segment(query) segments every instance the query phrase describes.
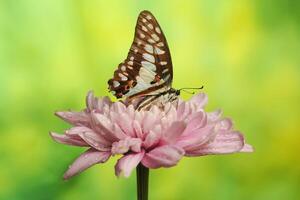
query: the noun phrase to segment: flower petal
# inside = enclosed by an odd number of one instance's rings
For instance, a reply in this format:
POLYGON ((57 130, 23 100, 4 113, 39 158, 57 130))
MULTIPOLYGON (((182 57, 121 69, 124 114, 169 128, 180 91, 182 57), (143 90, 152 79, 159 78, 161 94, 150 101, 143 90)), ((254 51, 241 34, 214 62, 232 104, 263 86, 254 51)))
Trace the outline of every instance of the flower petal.
POLYGON ((113 129, 113 125, 109 118, 108 118, 102 114, 93 112, 91 114, 92 124, 92 129, 99 133, 103 135, 106 139, 112 142, 117 141, 120 139, 114 134, 113 129))
POLYGON ((131 151, 136 152, 136 153, 141 152, 141 150, 142 140, 139 138, 131 138, 130 141, 130 147, 131 151))
POLYGON ((113 155, 118 154, 124 154, 131 150, 134 152, 140 152, 141 150, 141 146, 142 142, 140 138, 131 138, 129 137, 119 141, 118 142, 114 142, 112 145, 111 151, 113 155))
POLYGON ((90 119, 86 112, 81 112, 63 111, 58 111, 60 112, 55 112, 55 115, 67 122, 73 125, 80 126, 90 126, 90 119))
POLYGON ((119 102, 114 102, 116 103, 113 103, 111 110, 116 113, 122 113, 126 112, 126 107, 123 103, 119 102))
POLYGON ((227 154, 231 153, 238 152, 243 148, 244 144, 244 139, 243 135, 238 132, 234 131, 226 133, 218 134, 217 134, 214 140, 211 142, 200 147, 196 150, 190 151, 186 151, 186 155, 189 156, 199 156, 213 154, 227 154))
POLYGON ((119 113, 113 113, 115 114, 114 121, 114 122, 118 124, 120 128, 124 131, 125 134, 129 136, 134 137, 135 135, 132 125, 133 121, 129 116, 127 113, 123 112, 119 113))
POLYGON ((208 102, 208 98, 206 94, 204 93, 200 93, 198 94, 193 96, 189 101, 190 102, 191 102, 197 105, 198 108, 204 108, 204 107, 207 103, 208 102))
MULTIPOLYGON (((169 107, 167 108, 165 108, 165 115, 161 117, 161 122, 163 129, 167 129, 174 121, 178 121, 177 118, 177 111, 175 107, 176 106, 174 106, 170 104, 172 103, 168 102, 165 107, 169 107)), ((181 120, 180 118, 179 120, 181 120)))
POLYGON ((181 121, 176 121, 172 123, 170 127, 166 130, 164 136, 164 140, 170 144, 173 144, 179 137, 184 131, 186 127, 186 126, 185 122, 181 121))
POLYGON ((142 164, 147 167, 153 169, 161 167, 170 167, 176 165, 180 159, 181 159, 184 154, 184 150, 182 148, 175 146, 167 145, 163 145, 165 146, 161 146, 154 149, 148 153, 146 153, 142 161, 142 164))
POLYGON ((186 151, 191 150, 198 147, 199 146, 201 146, 211 139, 215 134, 214 125, 208 125, 202 128, 190 130, 192 131, 184 135, 180 138, 179 138, 177 143, 175 144, 181 147, 186 151))
POLYGON ((91 130, 90 128, 83 126, 77 126, 73 127, 65 131, 65 134, 71 136, 76 136, 80 137, 79 134, 83 132, 91 130))
POLYGON ((197 129, 199 129, 203 127, 207 124, 207 117, 205 113, 206 112, 200 111, 195 113, 193 113, 190 118, 189 116, 189 121, 187 123, 187 127, 182 135, 186 135, 190 134, 197 129))
POLYGON ((183 116, 184 116, 186 112, 186 107, 188 106, 186 106, 184 101, 182 102, 178 105, 177 112, 177 119, 181 119, 182 117, 183 116))
POLYGON ((124 177, 129 177, 132 171, 140 162, 144 156, 144 152, 140 152, 142 153, 130 154, 126 155, 121 158, 118 160, 116 165, 115 166, 115 173, 118 177, 122 175, 126 176, 124 177))
POLYGON ((160 140, 162 135, 161 136, 161 132, 153 132, 151 129, 150 131, 147 135, 144 142, 143 143, 143 147, 146 149, 150 148, 159 143, 160 140))
POLYGON ((232 129, 233 125, 233 123, 231 119, 227 118, 223 119, 217 122, 216 127, 217 130, 220 131, 226 131, 232 129))
POLYGON ((110 149, 111 143, 110 141, 106 140, 103 136, 98 133, 95 132, 91 129, 87 127, 77 126, 75 127, 73 127, 65 132, 66 135, 71 137, 75 139, 81 140, 81 139, 85 141, 88 144, 98 150, 103 151, 107 151, 110 149))
POLYGON ((86 101, 87 111, 90 112, 94 109, 94 104, 95 98, 93 94, 93 91, 88 91, 88 93, 86 97, 86 101))
POLYGON ((129 105, 127 108, 127 111, 126 111, 128 114, 130 118, 134 119, 135 111, 134 106, 133 105, 129 105))
POLYGON ((109 97, 106 96, 101 98, 95 97, 94 96, 93 91, 89 91, 86 97, 86 107, 87 107, 86 111, 89 113, 93 111, 94 110, 100 113, 103 113, 104 110, 112 104, 112 103, 109 97))
POLYGON ((128 135, 126 135, 122 129, 121 129, 119 125, 115 123, 114 125, 113 123, 113 131, 112 131, 117 138, 120 139, 126 139, 124 138, 128 137, 128 135))
POLYGON ((72 137, 71 135, 63 134, 59 134, 52 132, 50 132, 50 136, 57 142, 68 145, 77 146, 88 146, 88 145, 85 141, 78 137, 72 137))
POLYGON ((166 117, 170 123, 171 122, 172 122, 176 120, 177 118, 177 111, 174 105, 173 105, 169 102, 165 105, 169 105, 168 108, 165 108, 165 113, 166 117))
POLYGON ((97 151, 94 149, 88 149, 88 150, 79 156, 73 163, 65 173, 64 175, 64 179, 68 179, 77 174, 94 165, 98 163, 103 163, 107 161, 110 156, 110 152, 103 152, 97 151))
POLYGON ((212 112, 207 113, 208 121, 214 122, 218 120, 221 116, 222 114, 222 110, 220 109, 218 109, 212 112))
POLYGON ((183 102, 180 103, 177 110, 177 118, 178 120, 182 120, 182 119, 186 118, 187 115, 189 115, 191 110, 190 111, 190 107, 187 103, 183 101, 183 102))
POLYGON ((138 138, 143 138, 143 134, 141 126, 139 122, 135 120, 133 122, 133 127, 135 134, 138 138))
POLYGON ((157 107, 159 106, 154 105, 152 106, 151 107, 149 111, 150 112, 155 116, 157 116, 161 115, 161 110, 157 107))
POLYGON ((143 129, 142 127, 144 133, 148 133, 152 128, 155 124, 157 120, 156 116, 151 112, 146 112, 146 113, 143 120, 142 125, 143 129))
POLYGON ((99 134, 94 132, 94 131, 90 129, 90 130, 83 131, 83 132, 79 134, 82 139, 92 147, 100 151, 110 151, 111 147, 111 142, 106 140, 103 136, 99 134))

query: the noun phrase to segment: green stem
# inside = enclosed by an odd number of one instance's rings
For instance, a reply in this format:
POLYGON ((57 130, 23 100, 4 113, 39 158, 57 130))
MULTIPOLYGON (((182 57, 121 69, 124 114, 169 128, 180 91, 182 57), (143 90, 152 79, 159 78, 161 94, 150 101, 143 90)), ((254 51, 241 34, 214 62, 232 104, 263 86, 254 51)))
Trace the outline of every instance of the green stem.
POLYGON ((145 167, 141 164, 140 163, 137 167, 136 171, 137 179, 137 199, 140 200, 148 200, 148 187, 149 173, 149 169, 145 167))

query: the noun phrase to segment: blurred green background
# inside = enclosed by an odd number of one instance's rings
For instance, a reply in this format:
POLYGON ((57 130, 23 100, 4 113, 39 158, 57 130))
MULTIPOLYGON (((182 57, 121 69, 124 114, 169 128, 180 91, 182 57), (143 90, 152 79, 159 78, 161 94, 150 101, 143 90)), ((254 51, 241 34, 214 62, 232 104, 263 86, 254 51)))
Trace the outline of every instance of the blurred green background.
MULTIPOLYGON (((293 0, 167 0, 162 1, 156 0, 114 0, 110 1, 90 0, 82 1, 60 0, 0 0, 0 191, 0 199, 55 199, 62 200, 73 199, 135 199, 135 173, 128 179, 116 179, 113 167, 117 158, 113 158, 103 165, 97 165, 69 181, 62 181, 62 174, 75 157, 79 155, 84 149, 56 144, 48 135, 49 129, 61 132, 70 126, 54 116, 54 111, 70 109, 79 110, 84 107, 84 99, 88 90, 93 89, 98 96, 108 95, 107 82, 117 66, 126 56, 132 41, 136 19, 140 11, 148 9, 156 16, 167 38, 172 54, 174 69, 174 88, 204 86, 204 91, 209 97, 208 111, 222 107, 226 116, 230 116, 234 119, 236 128, 244 133, 248 142, 256 148, 256 153, 192 158, 184 158, 175 168, 151 170, 150 185, 150 199, 165 200, 203 199, 208 200, 265 200, 298 199, 300 195, 300 162, 299 158, 300 146, 299 120, 300 102, 300 2, 293 0)), ((190 98, 190 94, 182 94, 183 98, 190 98)))

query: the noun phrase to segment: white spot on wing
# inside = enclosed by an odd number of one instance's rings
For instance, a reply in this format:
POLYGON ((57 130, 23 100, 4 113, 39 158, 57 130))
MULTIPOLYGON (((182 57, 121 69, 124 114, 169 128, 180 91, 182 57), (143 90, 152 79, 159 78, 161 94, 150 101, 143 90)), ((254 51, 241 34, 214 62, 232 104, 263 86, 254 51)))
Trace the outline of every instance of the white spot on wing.
POLYGON ((142 18, 142 21, 145 23, 148 21, 144 18, 142 18))
POLYGON ((164 43, 163 42, 159 42, 157 45, 157 46, 162 47, 164 46, 164 43))
POLYGON ((122 71, 126 71, 126 66, 122 65, 121 68, 122 71))
POLYGON ((161 34, 161 31, 159 27, 156 27, 155 30, 157 33, 161 34))
POLYGON ((149 15, 148 15, 145 17, 149 20, 151 20, 153 18, 149 15))
POLYGON ((122 81, 127 81, 129 79, 121 73, 120 73, 118 74, 122 81))
POLYGON ((154 28, 152 24, 149 23, 147 26, 151 29, 153 29, 154 28))
POLYGON ((161 60, 160 65, 167 65, 167 62, 166 61, 162 61, 161 60))
POLYGON ((146 61, 142 61, 141 63, 143 67, 144 67, 148 70, 151 71, 156 71, 156 66, 155 65, 151 63, 146 61))
POLYGON ((142 39, 146 37, 145 36, 143 33, 140 33, 140 36, 142 39))
POLYGON ((167 68, 163 70, 162 73, 165 73, 169 71, 169 69, 167 68))
POLYGON ((142 26, 142 30, 146 32, 148 31, 146 27, 144 26, 142 26))
POLYGON ((117 81, 113 81, 113 87, 115 87, 115 88, 119 86, 121 84, 117 81))
POLYGON ((133 61, 128 61, 128 65, 133 65, 133 61))
POLYGON ((154 56, 147 53, 144 53, 143 56, 143 58, 150 62, 154 63, 155 61, 155 60, 154 56))
POLYGON ((152 37, 155 41, 159 41, 159 37, 155 34, 150 35, 152 36, 152 37))
POLYGON ((134 59, 133 55, 132 57, 131 55, 130 60, 133 61, 134 59))
POLYGON ((153 46, 148 44, 146 44, 144 49, 149 53, 153 54, 153 46))
POLYGON ((167 76, 163 78, 166 82, 170 77, 170 74, 167 75, 167 76))
POLYGON ((153 39, 149 38, 148 41, 149 43, 154 44, 155 42, 153 39))
POLYGON ((157 47, 155 47, 155 52, 159 55, 160 55, 165 53, 166 52, 157 47))

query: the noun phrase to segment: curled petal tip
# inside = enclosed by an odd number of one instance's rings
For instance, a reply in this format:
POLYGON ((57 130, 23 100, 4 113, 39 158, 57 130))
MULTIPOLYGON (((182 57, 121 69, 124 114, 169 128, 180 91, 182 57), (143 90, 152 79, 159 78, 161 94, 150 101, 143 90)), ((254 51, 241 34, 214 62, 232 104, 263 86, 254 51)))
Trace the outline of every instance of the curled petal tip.
POLYGON ((49 131, 49 133, 48 133, 53 140, 55 140, 53 136, 53 132, 49 131))
POLYGON ((240 152, 249 153, 256 151, 255 150, 253 146, 248 144, 245 144, 241 150, 240 151, 240 152))
POLYGON ((67 181, 69 179, 69 175, 68 177, 66 174, 64 174, 62 179, 65 181, 67 181))
POLYGON ((62 116, 64 112, 60 111, 56 111, 54 114, 59 117, 61 117, 62 116))
POLYGON ((57 111, 53 114, 56 116, 64 120, 68 117, 67 113, 69 112, 67 111, 68 112, 64 111, 57 111))
POLYGON ((50 131, 49 130, 49 134, 52 139, 56 142, 57 142, 61 141, 59 140, 60 136, 61 136, 63 135, 50 131))

